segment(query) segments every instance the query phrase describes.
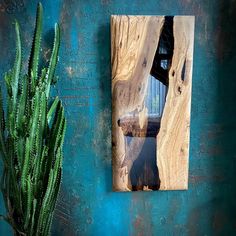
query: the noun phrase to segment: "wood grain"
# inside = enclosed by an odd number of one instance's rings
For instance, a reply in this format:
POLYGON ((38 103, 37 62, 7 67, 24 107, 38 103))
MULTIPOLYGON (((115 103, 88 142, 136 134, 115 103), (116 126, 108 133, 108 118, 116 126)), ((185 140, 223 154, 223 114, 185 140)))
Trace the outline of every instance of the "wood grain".
POLYGON ((128 16, 112 16, 111 19, 112 73, 113 113, 112 137, 113 145, 113 189, 117 191, 129 191, 128 184, 128 167, 122 165, 126 155, 125 150, 125 142, 123 133, 117 122, 122 116, 137 109, 142 114, 144 107, 144 102, 147 86, 147 81, 157 46, 161 28, 163 24, 164 17, 128 16))
MULTIPOLYGON (((147 95, 147 90, 148 80, 159 41, 165 18, 162 16, 117 16, 115 15, 111 17, 111 31, 112 95, 112 137, 113 159, 113 187, 114 191, 131 191, 132 187, 130 177, 130 173, 135 161, 142 150, 145 140, 143 137, 147 136, 156 138, 156 164, 159 169, 159 175, 161 182, 160 189, 164 190, 175 189, 187 189, 188 171, 189 130, 190 116, 191 88, 192 59, 193 53, 193 31, 194 17, 174 17, 174 24, 173 28, 174 40, 174 50, 171 68, 169 72, 169 85, 164 111, 161 120, 154 121, 148 117, 148 110, 145 104, 145 99, 147 95), (132 139, 128 145, 125 136, 137 137, 132 139), (133 114, 133 118, 126 117, 131 113, 133 114), (157 127, 156 136, 152 131, 157 127)), ((151 168, 145 167, 146 175, 158 178, 151 168)), ((148 186, 143 186, 143 188, 137 190, 150 190, 148 186)))
POLYGON ((190 115, 191 97, 192 75, 193 48, 194 30, 194 17, 190 16, 175 16, 173 29, 174 37, 174 51, 171 68, 169 72, 169 86, 164 110, 161 122, 160 130, 157 139, 157 164, 159 168, 159 174, 161 181, 160 190, 169 190, 188 189, 188 183, 189 138, 190 130, 190 115))

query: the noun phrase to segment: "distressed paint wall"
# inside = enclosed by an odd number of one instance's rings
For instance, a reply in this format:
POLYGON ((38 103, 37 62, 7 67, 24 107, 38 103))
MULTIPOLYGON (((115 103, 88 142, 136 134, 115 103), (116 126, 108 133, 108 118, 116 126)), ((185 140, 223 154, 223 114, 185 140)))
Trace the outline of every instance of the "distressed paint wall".
MULTIPOLYGON (((235 122, 236 108, 236 79, 235 74, 236 52, 236 0, 230 0, 158 0, 136 0, 132 1, 116 0, 46 0, 42 1, 44 8, 44 60, 47 61, 50 53, 47 49, 51 43, 54 22, 59 20, 62 30, 62 41, 60 55, 60 61, 57 72, 60 76, 60 80, 54 91, 62 98, 65 105, 68 122, 68 128, 65 146, 63 181, 52 231, 53 235, 97 235, 204 235, 236 235, 236 188, 235 184, 236 162, 236 126, 235 122), (111 120, 110 31, 109 18, 111 14, 195 15, 196 19, 192 103, 189 191, 111 193, 111 120)), ((10 68, 14 57, 14 29, 12 23, 15 18, 19 20, 23 32, 23 44, 28 47, 24 52, 25 56, 29 53, 37 1, 21 0, 0 0, 0 63, 1 85, 3 81, 3 73, 10 68)), ((5 222, 0 222, 0 235, 12 235, 9 227, 5 222)), ((1 212, 5 211, 1 200, 1 212)))

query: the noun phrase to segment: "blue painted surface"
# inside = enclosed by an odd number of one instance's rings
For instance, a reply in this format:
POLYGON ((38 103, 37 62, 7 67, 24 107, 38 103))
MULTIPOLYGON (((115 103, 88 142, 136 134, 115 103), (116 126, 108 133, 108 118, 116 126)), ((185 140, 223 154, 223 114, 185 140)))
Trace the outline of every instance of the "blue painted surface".
MULTIPOLYGON (((53 93, 61 97, 65 106, 68 123, 68 129, 66 137, 63 181, 52 230, 53 235, 113 236, 123 235, 236 235, 236 188, 235 184, 236 162, 236 127, 235 123, 236 107, 236 79, 235 75, 236 55, 236 4, 235 0, 175 0, 147 0, 143 1, 105 0, 98 1, 86 0, 44 0, 44 49, 50 48, 54 21, 59 21, 62 29, 62 39, 59 63, 57 73, 61 78, 53 93), (196 15, 196 21, 193 81, 189 185, 189 191, 116 193, 111 192, 111 119, 110 32, 109 19, 111 14, 196 15)), ((24 0, 4 1, 0 0, 0 71, 1 75, 11 67, 14 56, 14 31, 12 23, 16 18, 20 23, 23 31, 24 55, 29 53, 37 1, 24 0), (7 3, 17 2, 12 10, 7 3)), ((5 222, 0 222, 0 235, 11 235, 10 229, 5 222)), ((45 62, 50 54, 45 52, 44 56, 45 62)), ((1 212, 5 211, 1 200, 1 212)))

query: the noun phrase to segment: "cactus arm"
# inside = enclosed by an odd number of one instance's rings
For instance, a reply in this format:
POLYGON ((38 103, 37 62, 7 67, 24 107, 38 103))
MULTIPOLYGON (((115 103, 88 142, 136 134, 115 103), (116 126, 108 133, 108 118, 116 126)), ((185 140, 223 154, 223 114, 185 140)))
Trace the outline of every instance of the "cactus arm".
POLYGON ((35 169, 34 170, 32 179, 34 180, 34 196, 37 197, 42 193, 42 184, 40 183, 40 179, 44 179, 44 174, 43 176, 44 170, 44 168, 43 163, 44 163, 46 158, 47 158, 48 147, 46 146, 44 146, 43 149, 41 156, 41 157, 36 159, 35 169))
POLYGON ((51 106, 48 112, 47 117, 48 125, 50 123, 52 116, 56 109, 59 102, 59 98, 57 97, 56 97, 51 106))
POLYGON ((18 96, 19 96, 18 101, 19 99, 17 106, 16 122, 16 126, 17 130, 21 132, 25 132, 24 127, 24 123, 26 119, 26 108, 27 90, 27 86, 26 79, 27 81, 27 76, 24 76, 21 82, 21 90, 18 96))
POLYGON ((56 145, 58 138, 61 134, 61 130, 63 125, 64 115, 64 110, 62 106, 60 100, 57 107, 57 109, 52 126, 51 133, 49 140, 49 156, 47 162, 48 163, 47 166, 46 174, 47 176, 50 172, 50 168, 52 167, 53 160, 57 149, 56 145))
POLYGON ((13 102, 13 106, 15 106, 17 97, 18 89, 18 85, 21 68, 21 45, 20 34, 19 25, 17 21, 15 23, 16 41, 16 55, 14 67, 12 73, 11 84, 12 90, 13 102))
POLYGON ((51 213, 49 213, 48 219, 45 223, 44 232, 43 230, 43 235, 52 235, 50 233, 51 223, 52 225, 53 214, 51 213))
POLYGON ((35 132, 35 148, 36 158, 40 158, 42 150, 43 141, 43 137, 45 129, 46 109, 46 97, 44 92, 42 92, 41 94, 40 92, 39 102, 38 107, 39 105, 39 110, 37 124, 35 132))
POLYGON ((62 118, 58 128, 58 132, 55 134, 55 138, 53 139, 54 143, 54 151, 55 151, 61 146, 61 142, 63 137, 62 137, 63 135, 63 131, 66 125, 65 122, 64 112, 63 110, 62 118))
POLYGON ((9 176, 8 183, 6 184, 10 185, 8 187, 10 192, 9 193, 9 197, 14 203, 15 207, 13 210, 19 214, 21 213, 21 198, 20 194, 21 194, 19 189, 16 172, 16 168, 14 161, 14 150, 12 147, 12 149, 9 153, 9 176))
POLYGON ((48 216, 48 212, 51 212, 53 208, 54 209, 56 201, 55 199, 58 194, 61 178, 61 168, 62 160, 61 149, 58 149, 56 156, 55 164, 54 166, 50 171, 48 184, 44 199, 43 200, 42 207, 40 211, 39 221, 38 228, 39 232, 38 233, 42 232, 43 228, 45 229, 48 227, 45 227, 47 221, 45 220, 48 216), (52 188, 54 187, 55 189, 52 188))
POLYGON ((32 188, 30 176, 29 174, 26 182, 27 186, 27 197, 26 206, 25 221, 24 227, 26 230, 30 222, 31 217, 31 213, 32 199, 33 195, 32 197, 32 188))
POLYGON ((50 60, 49 65, 47 72, 47 84, 46 95, 48 98, 50 90, 50 86, 52 82, 54 75, 56 66, 58 61, 58 57, 60 42, 60 29, 58 24, 55 24, 55 32, 53 48, 50 60))
MULTIPOLYGON (((39 115, 40 99, 40 95, 38 90, 36 90, 36 93, 33 99, 32 110, 35 112, 32 115, 30 122, 30 140, 32 141, 34 139, 36 132, 36 130, 38 122, 39 115)), ((33 146, 33 143, 32 144, 33 146)))
POLYGON ((33 202, 33 208, 32 219, 32 223, 30 227, 30 234, 28 234, 33 236, 34 234, 35 219, 35 215, 37 208, 36 210, 37 204, 37 199, 34 199, 33 202))
POLYGON ((51 189, 53 185, 53 170, 51 170, 48 181, 47 191, 46 191, 43 201, 42 206, 40 210, 39 218, 37 228, 37 235, 41 235, 43 228, 43 227, 45 220, 45 215, 47 215, 46 205, 48 200, 50 196, 50 191, 52 191, 52 189, 51 189))
POLYGON ((29 63, 29 73, 31 77, 32 88, 33 86, 34 88, 35 79, 37 78, 38 74, 38 66, 40 50, 41 39, 42 29, 42 18, 43 10, 42 5, 43 4, 39 3, 37 9, 37 14, 36 19, 35 30, 34 34, 33 43, 30 56, 29 63))
POLYGON ((21 180, 21 185, 23 193, 23 194, 26 193, 26 184, 28 171, 29 167, 30 157, 30 145, 29 138, 26 139, 25 152, 24 162, 23 166, 21 180))

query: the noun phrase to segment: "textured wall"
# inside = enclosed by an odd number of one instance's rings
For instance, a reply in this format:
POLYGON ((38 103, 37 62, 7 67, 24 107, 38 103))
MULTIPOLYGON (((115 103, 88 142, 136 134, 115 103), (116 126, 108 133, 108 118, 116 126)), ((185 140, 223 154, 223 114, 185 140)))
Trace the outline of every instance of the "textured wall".
MULTIPOLYGON (((44 0, 44 30, 45 28, 43 59, 47 61, 53 33, 53 22, 60 21, 62 31, 62 39, 59 64, 57 72, 61 79, 53 92, 61 97, 65 105, 68 127, 65 145, 65 155, 62 187, 53 225, 53 235, 113 236, 120 235, 236 235, 236 188, 235 184, 236 168, 236 127, 235 123, 236 107, 236 78, 235 74, 236 60, 236 0, 230 0, 135 0, 131 1, 119 0, 44 0), (109 18, 111 14, 195 15, 196 19, 192 106, 189 191, 116 193, 111 192, 111 114, 110 37, 109 18)), ((37 1, 24 0, 0 0, 0 65, 1 83, 3 83, 3 74, 12 64, 14 56, 14 29, 12 23, 17 18, 22 29, 25 56, 29 53, 37 1)), ((10 229, 6 223, 0 221, 0 235, 11 235, 10 229)), ((5 210, 1 203, 1 214, 5 210)), ((26 56, 24 65, 28 64, 26 56)))

